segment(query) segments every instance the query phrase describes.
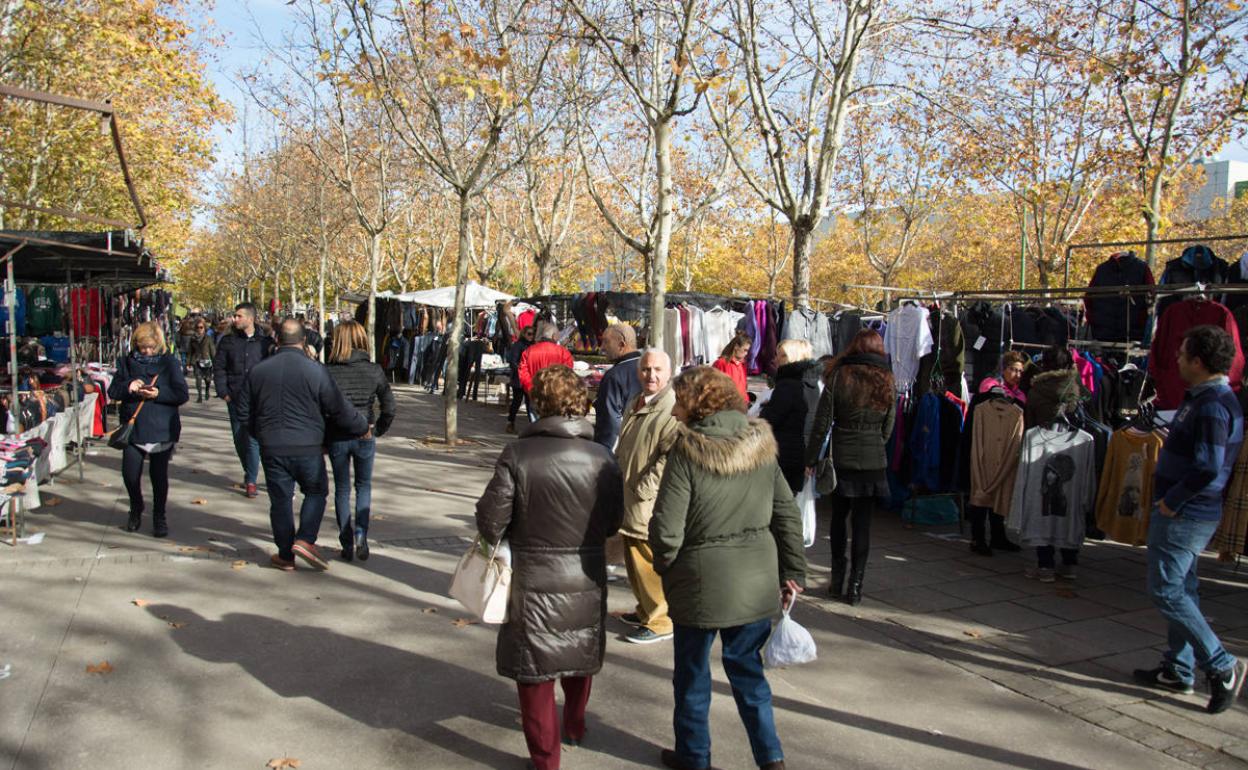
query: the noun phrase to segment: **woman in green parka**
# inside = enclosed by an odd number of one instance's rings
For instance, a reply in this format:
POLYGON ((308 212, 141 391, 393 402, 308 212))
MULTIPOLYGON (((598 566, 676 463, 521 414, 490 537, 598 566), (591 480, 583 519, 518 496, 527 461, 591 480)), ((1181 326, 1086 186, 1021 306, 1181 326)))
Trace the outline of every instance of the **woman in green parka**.
POLYGON ((777 444, 766 421, 747 417, 745 404, 731 378, 709 367, 699 367, 685 372, 672 382, 676 400, 673 415, 684 425, 668 457, 649 529, 649 540, 674 624, 675 750, 664 750, 660 759, 671 769, 710 767, 709 709, 711 696, 710 651, 717 633, 722 639, 723 661, 758 766, 770 770, 784 768, 782 748, 775 729, 770 690, 763 671, 760 651, 770 632, 770 619, 804 589, 806 570, 800 516, 791 491, 777 464, 777 444))

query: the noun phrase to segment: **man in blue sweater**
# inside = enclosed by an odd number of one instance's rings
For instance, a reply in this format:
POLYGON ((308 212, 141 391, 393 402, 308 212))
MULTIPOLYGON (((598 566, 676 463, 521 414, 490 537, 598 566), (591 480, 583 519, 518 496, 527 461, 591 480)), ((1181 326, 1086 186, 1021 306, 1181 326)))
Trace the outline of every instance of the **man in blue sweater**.
POLYGON ((1135 670, 1134 678, 1143 684, 1182 693, 1192 693, 1197 667, 1208 675, 1211 695, 1206 711, 1216 714, 1227 710, 1235 701, 1244 683, 1245 664, 1228 653, 1207 623, 1199 607, 1197 568, 1199 557, 1218 527, 1222 511, 1222 496, 1244 436, 1242 411, 1226 377, 1236 352, 1231 337, 1221 328, 1206 325, 1193 327, 1185 333, 1178 355, 1178 369, 1188 388, 1160 454, 1155 473, 1154 506, 1148 533, 1148 589, 1154 604, 1168 621, 1168 649, 1159 668, 1135 670))
POLYGON ((637 349, 635 330, 626 323, 617 323, 606 330, 601 337, 601 351, 614 364, 603 376, 594 405, 595 413, 594 441, 610 450, 614 450, 619 434, 625 406, 642 388, 639 376, 638 364, 641 354, 637 349))

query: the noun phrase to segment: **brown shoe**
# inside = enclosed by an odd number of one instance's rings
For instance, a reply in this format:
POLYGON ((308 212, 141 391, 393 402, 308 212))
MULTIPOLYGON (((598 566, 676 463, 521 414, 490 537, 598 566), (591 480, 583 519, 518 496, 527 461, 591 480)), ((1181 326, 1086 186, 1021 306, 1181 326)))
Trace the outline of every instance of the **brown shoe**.
POLYGON ((275 568, 284 571, 295 571, 295 564, 293 560, 288 560, 281 557, 277 554, 272 554, 270 560, 270 564, 275 568))
POLYGON ((258 497, 257 485, 253 483, 246 484, 246 489, 245 493, 246 497, 250 499, 254 499, 258 497))
POLYGON ((322 571, 328 570, 330 565, 321 554, 318 548, 314 545, 302 540, 296 540, 293 545, 292 549, 295 555, 300 557, 311 566, 322 571))

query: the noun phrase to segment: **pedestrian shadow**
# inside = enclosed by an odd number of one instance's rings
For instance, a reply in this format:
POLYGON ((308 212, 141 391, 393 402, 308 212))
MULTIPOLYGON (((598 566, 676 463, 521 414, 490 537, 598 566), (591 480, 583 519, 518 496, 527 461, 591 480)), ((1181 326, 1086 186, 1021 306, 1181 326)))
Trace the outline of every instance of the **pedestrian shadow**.
MULTIPOLYGON (((213 622, 187 608, 170 605, 148 605, 147 612, 165 622, 185 624, 169 635, 185 653, 206 662, 236 665, 282 698, 310 698, 356 722, 376 729, 395 729, 487 767, 520 766, 527 755, 508 752, 444 725, 447 721, 465 717, 510 731, 517 751, 524 752, 524 739, 519 727, 517 696, 511 681, 388 645, 344 635, 325 628, 297 625, 267 616, 232 612, 213 622)), ((591 700, 590 717, 594 742, 610 746, 612 755, 648 763, 658 751, 657 745, 593 719, 594 708, 591 700)))

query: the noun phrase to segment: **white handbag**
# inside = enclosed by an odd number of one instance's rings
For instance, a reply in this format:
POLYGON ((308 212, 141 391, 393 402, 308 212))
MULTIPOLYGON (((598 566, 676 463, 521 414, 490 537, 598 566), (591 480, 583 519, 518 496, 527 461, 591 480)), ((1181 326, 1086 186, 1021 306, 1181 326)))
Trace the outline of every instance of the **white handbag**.
POLYGON ((461 558, 455 570, 450 587, 449 594, 484 623, 499 624, 506 622, 512 573, 512 569, 499 552, 506 549, 506 540, 502 541, 492 549, 478 536, 461 558))

